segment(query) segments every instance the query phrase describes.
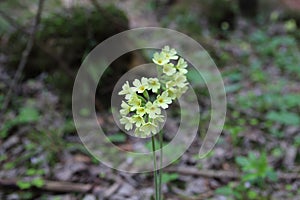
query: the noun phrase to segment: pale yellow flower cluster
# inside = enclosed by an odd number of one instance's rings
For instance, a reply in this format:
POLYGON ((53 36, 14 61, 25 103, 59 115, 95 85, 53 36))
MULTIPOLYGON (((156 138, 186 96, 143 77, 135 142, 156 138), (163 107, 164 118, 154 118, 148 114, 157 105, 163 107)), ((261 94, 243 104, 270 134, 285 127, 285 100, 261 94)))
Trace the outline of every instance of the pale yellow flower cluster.
POLYGON ((148 78, 142 77, 141 80, 135 79, 133 82, 133 86, 130 86, 128 81, 123 85, 119 95, 125 95, 125 101, 122 100, 120 112, 121 116, 120 123, 124 125, 124 128, 128 131, 134 129, 134 134, 139 137, 148 137, 157 133, 159 126, 164 120, 161 109, 167 109, 174 99, 175 100, 188 90, 187 84, 188 85, 186 76, 188 63, 183 58, 179 58, 175 49, 170 49, 169 46, 165 46, 161 52, 154 53, 152 61, 162 70, 162 76, 158 78, 148 78))

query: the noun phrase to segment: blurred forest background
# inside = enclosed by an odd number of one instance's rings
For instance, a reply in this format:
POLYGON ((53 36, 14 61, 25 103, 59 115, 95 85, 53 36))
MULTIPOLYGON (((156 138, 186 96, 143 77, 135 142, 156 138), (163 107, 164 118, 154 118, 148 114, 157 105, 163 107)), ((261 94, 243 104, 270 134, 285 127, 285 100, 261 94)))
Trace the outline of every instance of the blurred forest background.
MULTIPOLYGON (((153 198, 153 174, 129 174, 116 171, 105 166, 90 155, 79 140, 73 122, 71 110, 71 95, 74 78, 85 56, 98 44, 107 38, 122 31, 137 27, 156 26, 174 29, 184 33, 198 41, 210 54, 219 68, 224 79, 228 101, 225 127, 217 144, 207 158, 199 161, 198 152, 202 138, 210 118, 210 104, 209 95, 205 84, 198 84, 201 77, 192 69, 188 74, 189 81, 195 85, 201 107, 201 120, 199 126, 199 137, 182 157, 170 166, 164 169, 163 182, 164 198, 172 200, 183 199, 214 199, 218 200, 237 199, 277 200, 284 199, 300 200, 300 27, 300 0, 294 0, 129 0, 50 0, 0 0, 0 199, 10 200, 29 199, 71 200, 75 199, 94 200, 99 199, 122 200, 148 200, 153 198)), ((123 149, 132 150, 136 144, 129 136, 121 132, 111 117, 109 94, 118 78, 133 67, 151 61, 141 50, 124 55, 113 63, 102 81, 107 87, 99 90, 96 96, 96 107, 99 123, 105 126, 107 134, 111 141, 123 149)), ((169 133, 177 127, 178 123, 175 118, 166 124, 164 141, 168 143, 172 138, 169 133)), ((148 148, 149 142, 137 142, 148 148)))

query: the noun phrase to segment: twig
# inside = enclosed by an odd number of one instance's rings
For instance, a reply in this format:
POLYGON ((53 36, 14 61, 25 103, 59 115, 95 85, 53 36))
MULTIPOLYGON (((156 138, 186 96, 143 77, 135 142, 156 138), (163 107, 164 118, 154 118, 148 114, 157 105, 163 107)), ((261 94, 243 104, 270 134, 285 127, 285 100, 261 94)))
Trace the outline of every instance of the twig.
POLYGON ((104 197, 109 197, 115 193, 120 187, 122 183, 122 179, 121 178, 117 178, 117 179, 114 184, 111 184, 113 185, 109 187, 111 188, 106 189, 104 193, 104 197))
POLYGON ((240 178, 241 174, 237 172, 220 170, 201 170, 194 168, 188 168, 184 167, 186 168, 166 168, 165 171, 168 172, 173 172, 185 175, 190 175, 201 176, 211 178, 225 178, 236 179, 240 178))
MULTIPOLYGON (((44 185, 39 188, 34 188, 37 189, 55 192, 64 192, 62 193, 74 192, 85 193, 92 192, 96 193, 100 191, 101 190, 100 186, 95 187, 93 184, 85 184, 68 182, 54 181, 44 180, 44 185)), ((17 180, 15 179, 0 179, 0 186, 5 187, 13 187, 17 188, 17 180)))
MULTIPOLYGON (((173 172, 185 175, 189 175, 200 176, 211 178, 223 178, 236 179, 240 179, 243 175, 242 173, 233 171, 217 170, 201 170, 194 168, 166 168, 165 171, 168 172, 173 172)), ((278 178, 283 180, 287 180, 300 179, 300 174, 298 173, 286 173, 278 172, 278 178)))
POLYGON ((31 32, 29 36, 29 39, 25 48, 22 54, 21 60, 19 64, 13 80, 12 81, 2 107, 1 110, 2 115, 5 111, 9 103, 16 86, 20 78, 26 64, 31 51, 33 46, 37 30, 39 25, 43 7, 44 1, 45 0, 39 0, 39 3, 37 13, 35 18, 33 27, 31 32))

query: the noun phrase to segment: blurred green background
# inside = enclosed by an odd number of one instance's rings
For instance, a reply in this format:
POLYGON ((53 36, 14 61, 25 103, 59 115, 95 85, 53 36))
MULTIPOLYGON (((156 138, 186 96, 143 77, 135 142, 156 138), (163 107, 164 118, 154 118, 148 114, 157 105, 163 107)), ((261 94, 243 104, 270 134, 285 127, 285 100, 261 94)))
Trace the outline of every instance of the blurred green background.
MULTIPOLYGON (((80 142, 73 123, 71 108, 71 98, 73 82, 78 69, 86 55, 98 44, 109 37, 128 29, 149 26, 157 26, 178 30, 197 40, 209 53, 217 65, 224 80, 227 96, 227 117, 223 132, 216 146, 206 159, 199 160, 197 155, 202 140, 195 141, 188 151, 171 166, 165 169, 163 194, 165 199, 255 199, 259 200, 278 199, 300 199, 300 25, 300 2, 296 0, 152 0, 145 1, 133 0, 58 0, 44 1, 39 24, 33 38, 32 33, 40 1, 36 0, 1 0, 0 5, 0 187, 0 199, 53 199, 57 200, 82 199, 88 200, 92 199, 141 199, 145 200, 153 198, 152 174, 128 174, 109 169, 90 155, 80 142), (33 46, 28 49, 28 42, 34 38, 33 46)), ((99 123, 104 126, 109 139, 121 148, 132 151, 137 144, 149 148, 150 143, 138 141, 121 132, 111 117, 110 101, 109 97, 116 82, 124 73, 136 66, 150 61, 149 55, 142 51, 135 51, 124 55, 111 64, 100 83, 101 87, 97 92, 95 105, 99 118, 99 123)), ((201 77, 195 70, 189 70, 188 77, 197 93, 201 107, 201 120, 199 124, 199 137, 202 138, 210 119, 210 104, 209 95, 205 84, 199 84, 201 77)), ((166 134, 164 139, 167 144, 172 138, 172 132, 179 122, 175 119, 166 124, 166 134)))

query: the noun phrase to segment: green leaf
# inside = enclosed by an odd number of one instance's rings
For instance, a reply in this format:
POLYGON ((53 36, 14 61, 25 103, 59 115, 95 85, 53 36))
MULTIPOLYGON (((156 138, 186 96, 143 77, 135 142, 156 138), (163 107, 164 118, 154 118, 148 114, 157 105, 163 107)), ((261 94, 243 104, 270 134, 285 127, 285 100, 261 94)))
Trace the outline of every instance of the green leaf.
POLYGON ((300 136, 296 136, 294 140, 294 144, 296 147, 300 147, 300 136))
POLYGON ((179 175, 176 173, 163 173, 162 176, 162 183, 168 183, 178 179, 179 175))
POLYGON ((1 162, 7 159, 7 155, 6 154, 2 154, 1 156, 0 154, 0 162, 1 162))
POLYGON ((32 186, 30 182, 26 181, 25 181, 19 180, 21 181, 17 181, 17 185, 21 190, 25 190, 30 188, 32 186))
POLYGON ((258 194, 256 194, 258 193, 252 190, 251 190, 249 191, 248 191, 247 195, 249 199, 257 199, 258 194))
POLYGON ((225 85, 225 89, 226 93, 230 93, 235 92, 239 90, 241 90, 239 89, 243 86, 241 84, 237 83, 238 84, 233 84, 226 86, 225 85))
POLYGON ((30 107, 25 107, 21 108, 18 116, 17 117, 18 121, 21 123, 25 123, 34 122, 38 120, 39 118, 39 114, 37 110, 37 109, 30 107))
POLYGON ((228 186, 224 186, 224 187, 217 188, 215 192, 217 194, 227 196, 232 196, 234 192, 232 188, 228 186))
POLYGON ((254 173, 250 174, 245 174, 242 178, 242 179, 244 182, 251 181, 249 182, 254 181, 257 179, 258 179, 258 175, 254 173))
POLYGON ((43 179, 39 177, 32 180, 32 185, 38 188, 41 188, 45 183, 43 179))
POLYGON ((15 163, 13 162, 8 162, 4 164, 4 169, 7 170, 13 169, 15 167, 15 163))
POLYGON ((243 157, 240 157, 240 156, 236 158, 236 163, 240 165, 241 167, 248 166, 250 164, 247 158, 243 157))
POLYGON ((268 113, 266 117, 267 119, 272 121, 287 125, 299 125, 300 123, 300 117, 294 113, 290 112, 283 112, 285 111, 278 112, 272 111, 268 113))
POLYGON ((278 176, 277 173, 272 170, 273 171, 268 171, 267 175, 270 180, 273 181, 277 181, 278 180, 278 176))
POLYGON ((36 174, 36 170, 32 168, 29 168, 28 170, 27 168, 26 175, 31 176, 35 175, 36 174))
POLYGON ((117 134, 109 135, 108 137, 111 142, 120 142, 118 143, 125 142, 126 141, 126 137, 125 134, 121 133, 115 133, 117 134))

